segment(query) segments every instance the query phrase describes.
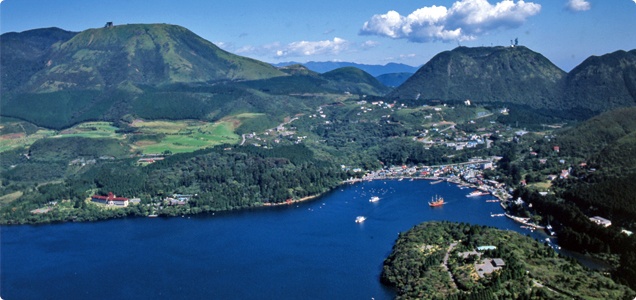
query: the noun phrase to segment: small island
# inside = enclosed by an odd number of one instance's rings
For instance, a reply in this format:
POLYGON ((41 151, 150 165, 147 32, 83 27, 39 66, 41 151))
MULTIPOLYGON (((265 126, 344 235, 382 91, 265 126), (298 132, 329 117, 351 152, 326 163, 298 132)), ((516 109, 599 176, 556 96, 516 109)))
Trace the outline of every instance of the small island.
POLYGON ((384 263, 381 279, 383 283, 396 289, 398 299, 633 299, 636 293, 628 287, 618 284, 600 272, 587 269, 579 264, 573 259, 563 257, 554 251, 550 246, 514 232, 476 225, 446 222, 427 222, 416 226, 407 232, 400 234, 391 253, 384 263))

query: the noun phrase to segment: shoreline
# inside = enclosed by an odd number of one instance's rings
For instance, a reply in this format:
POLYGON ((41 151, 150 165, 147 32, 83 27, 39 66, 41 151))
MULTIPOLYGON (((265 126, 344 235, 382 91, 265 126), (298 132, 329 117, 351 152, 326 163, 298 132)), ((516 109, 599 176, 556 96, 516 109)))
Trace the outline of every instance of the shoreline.
POLYGON ((269 202, 265 203, 262 203, 261 207, 269 207, 287 205, 291 205, 297 203, 305 202, 319 197, 325 194, 326 193, 320 193, 320 194, 308 196, 297 199, 288 199, 287 201, 274 203, 269 202))

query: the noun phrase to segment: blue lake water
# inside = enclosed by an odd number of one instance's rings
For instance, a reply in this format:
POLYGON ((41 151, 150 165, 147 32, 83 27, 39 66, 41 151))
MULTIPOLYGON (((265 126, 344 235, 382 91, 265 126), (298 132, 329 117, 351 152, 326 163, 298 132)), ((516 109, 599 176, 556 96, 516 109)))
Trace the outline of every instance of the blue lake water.
MULTIPOLYGON (((390 181, 367 182, 344 186, 311 202, 282 206, 208 215, 171 218, 130 218, 91 223, 70 223, 35 226, 5 226, 1 227, 0 270, 0 298, 7 299, 304 299, 389 299, 395 294, 379 282, 382 262, 389 253, 398 234, 424 221, 444 220, 484 225, 530 233, 506 217, 490 217, 490 213, 503 213, 498 203, 485 202, 492 196, 465 198, 470 191, 447 183, 433 184, 423 180, 390 181), (427 205, 433 195, 442 195, 448 204, 433 209, 427 205), (360 214, 368 219, 360 224, 353 222, 360 214), (369 203, 370 196, 380 196, 380 202, 369 203)), ((540 239, 540 232, 532 235, 540 239)))

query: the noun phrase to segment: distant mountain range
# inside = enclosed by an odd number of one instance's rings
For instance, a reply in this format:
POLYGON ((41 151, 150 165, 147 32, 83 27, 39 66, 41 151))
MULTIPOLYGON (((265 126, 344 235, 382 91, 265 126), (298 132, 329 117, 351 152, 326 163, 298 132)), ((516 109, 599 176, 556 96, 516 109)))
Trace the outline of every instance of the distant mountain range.
POLYGON ((412 74, 416 72, 419 67, 415 67, 404 64, 396 63, 390 63, 383 65, 360 64, 351 62, 319 62, 311 61, 306 63, 292 62, 285 62, 273 64, 273 66, 282 67, 291 65, 300 64, 315 72, 322 73, 328 72, 343 67, 355 67, 368 73, 375 77, 385 74, 396 73, 408 73, 412 74))
POLYGON ((474 103, 491 103, 504 106, 509 105, 523 106, 533 109, 550 110, 561 115, 571 113, 575 117, 588 117, 612 108, 636 105, 636 50, 628 51, 619 51, 598 57, 591 57, 568 73, 560 69, 542 55, 522 46, 516 47, 481 47, 475 48, 459 47, 451 51, 446 51, 436 55, 403 84, 387 95, 389 99, 419 100, 424 102, 433 100, 450 101, 463 101, 469 99, 474 103))

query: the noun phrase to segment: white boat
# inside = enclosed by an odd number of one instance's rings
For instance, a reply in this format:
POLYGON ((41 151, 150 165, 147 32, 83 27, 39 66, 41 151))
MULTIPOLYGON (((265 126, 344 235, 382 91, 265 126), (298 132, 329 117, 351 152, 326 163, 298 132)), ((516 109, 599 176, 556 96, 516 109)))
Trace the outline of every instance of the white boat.
POLYGON ((361 223, 365 221, 366 219, 366 217, 362 216, 357 216, 355 222, 357 223, 361 223))
POLYGON ((549 223, 546 227, 546 229, 548 232, 550 236, 555 236, 556 234, 553 230, 552 226, 549 223))
POLYGON ((488 192, 478 191, 480 190, 476 190, 472 192, 465 196, 468 197, 473 197, 489 195, 489 193, 488 192))
POLYGON ((370 198, 369 202, 377 202, 381 199, 379 197, 375 196, 374 196, 370 198))

